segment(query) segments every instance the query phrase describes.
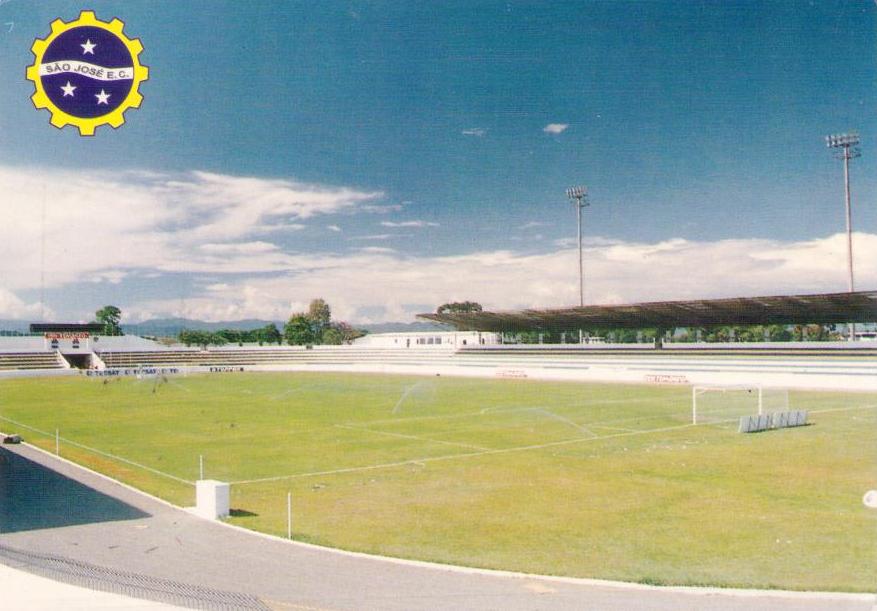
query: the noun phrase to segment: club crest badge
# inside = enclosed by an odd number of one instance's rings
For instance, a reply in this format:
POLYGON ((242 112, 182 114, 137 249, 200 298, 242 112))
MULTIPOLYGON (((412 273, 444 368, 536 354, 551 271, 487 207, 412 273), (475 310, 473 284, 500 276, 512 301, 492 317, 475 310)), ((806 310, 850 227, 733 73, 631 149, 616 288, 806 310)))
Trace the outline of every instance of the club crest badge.
POLYGON ((124 113, 130 108, 139 108, 143 98, 139 90, 140 84, 148 79, 148 67, 139 64, 139 54, 144 50, 139 40, 127 38, 123 32, 124 24, 118 18, 106 23, 98 20, 92 11, 82 11, 78 19, 68 23, 58 19, 51 24, 51 33, 44 39, 36 39, 32 46, 35 62, 26 69, 26 78, 35 84, 35 92, 31 98, 36 109, 47 109, 51 114, 50 123, 59 129, 69 125, 77 126, 81 136, 92 136, 98 126, 107 124, 117 129, 125 122, 124 113))

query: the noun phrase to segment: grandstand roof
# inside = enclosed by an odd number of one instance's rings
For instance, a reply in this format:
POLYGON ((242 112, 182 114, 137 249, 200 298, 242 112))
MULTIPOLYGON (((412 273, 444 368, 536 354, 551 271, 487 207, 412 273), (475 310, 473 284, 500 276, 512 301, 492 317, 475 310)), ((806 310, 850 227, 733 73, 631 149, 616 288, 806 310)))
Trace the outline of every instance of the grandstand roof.
POLYGON ((877 322, 877 291, 861 292, 680 301, 652 302, 624 305, 599 305, 554 309, 463 313, 419 314, 419 318, 452 325, 460 330, 498 331, 554 330, 613 328, 646 328, 705 327, 719 325, 788 324, 824 324, 858 322, 877 322))

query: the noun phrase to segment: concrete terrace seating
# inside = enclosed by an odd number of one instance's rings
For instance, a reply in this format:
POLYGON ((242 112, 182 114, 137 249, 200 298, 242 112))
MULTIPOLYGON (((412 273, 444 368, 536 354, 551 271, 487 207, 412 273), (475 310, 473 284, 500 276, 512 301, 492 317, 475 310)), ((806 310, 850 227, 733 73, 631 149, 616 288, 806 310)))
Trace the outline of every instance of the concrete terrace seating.
POLYGON ((56 352, 30 352, 26 353, 0 353, 0 370, 19 370, 42 369, 58 369, 64 366, 56 352))
POLYGON ((450 360, 453 354, 451 350, 431 348, 411 348, 407 349, 348 346, 319 346, 312 349, 301 347, 253 348, 223 348, 204 351, 196 349, 141 351, 105 351, 98 354, 108 367, 167 366, 236 366, 259 365, 312 364, 348 365, 369 362, 410 365, 446 362, 450 360))

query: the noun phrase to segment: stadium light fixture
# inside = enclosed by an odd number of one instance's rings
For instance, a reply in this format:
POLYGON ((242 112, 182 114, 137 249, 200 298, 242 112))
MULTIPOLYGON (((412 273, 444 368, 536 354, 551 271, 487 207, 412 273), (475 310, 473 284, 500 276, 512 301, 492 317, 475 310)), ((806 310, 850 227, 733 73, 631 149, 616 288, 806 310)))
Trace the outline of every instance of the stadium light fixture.
POLYGON ((583 265, 582 252, 582 209, 590 204, 587 200, 587 187, 582 185, 569 187, 566 191, 567 198, 576 206, 577 213, 578 235, 578 255, 580 294, 580 306, 584 305, 583 265))
MULTIPOLYGON (((849 171, 849 161, 862 155, 858 147, 860 140, 857 132, 829 135, 825 137, 826 147, 834 149, 838 149, 836 157, 844 160, 845 205, 847 240, 848 262, 848 282, 849 292, 854 292, 854 281, 852 239, 851 206, 849 171)), ((850 341, 855 341, 855 324, 850 324, 850 341)))

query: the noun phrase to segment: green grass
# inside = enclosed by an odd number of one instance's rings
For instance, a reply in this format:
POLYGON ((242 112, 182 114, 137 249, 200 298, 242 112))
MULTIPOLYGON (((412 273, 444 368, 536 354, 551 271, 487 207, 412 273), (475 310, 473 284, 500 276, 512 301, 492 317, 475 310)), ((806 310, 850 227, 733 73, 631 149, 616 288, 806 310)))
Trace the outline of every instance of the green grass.
POLYGON ((551 574, 669 584, 826 590, 871 591, 877 567, 877 513, 862 506, 861 495, 877 483, 877 394, 791 392, 791 407, 811 410, 812 426, 746 435, 737 434, 734 422, 690 427, 690 388, 344 374, 284 373, 175 377, 166 381, 68 378, 4 380, 0 391, 0 430, 22 433, 28 441, 54 451, 54 429, 60 429, 62 455, 180 505, 193 504, 193 486, 78 447, 76 442, 191 482, 198 478, 198 456, 204 455, 206 477, 235 482, 280 478, 232 484, 232 522, 264 532, 285 535, 287 491, 294 495, 294 538, 346 549, 455 564, 551 574))

